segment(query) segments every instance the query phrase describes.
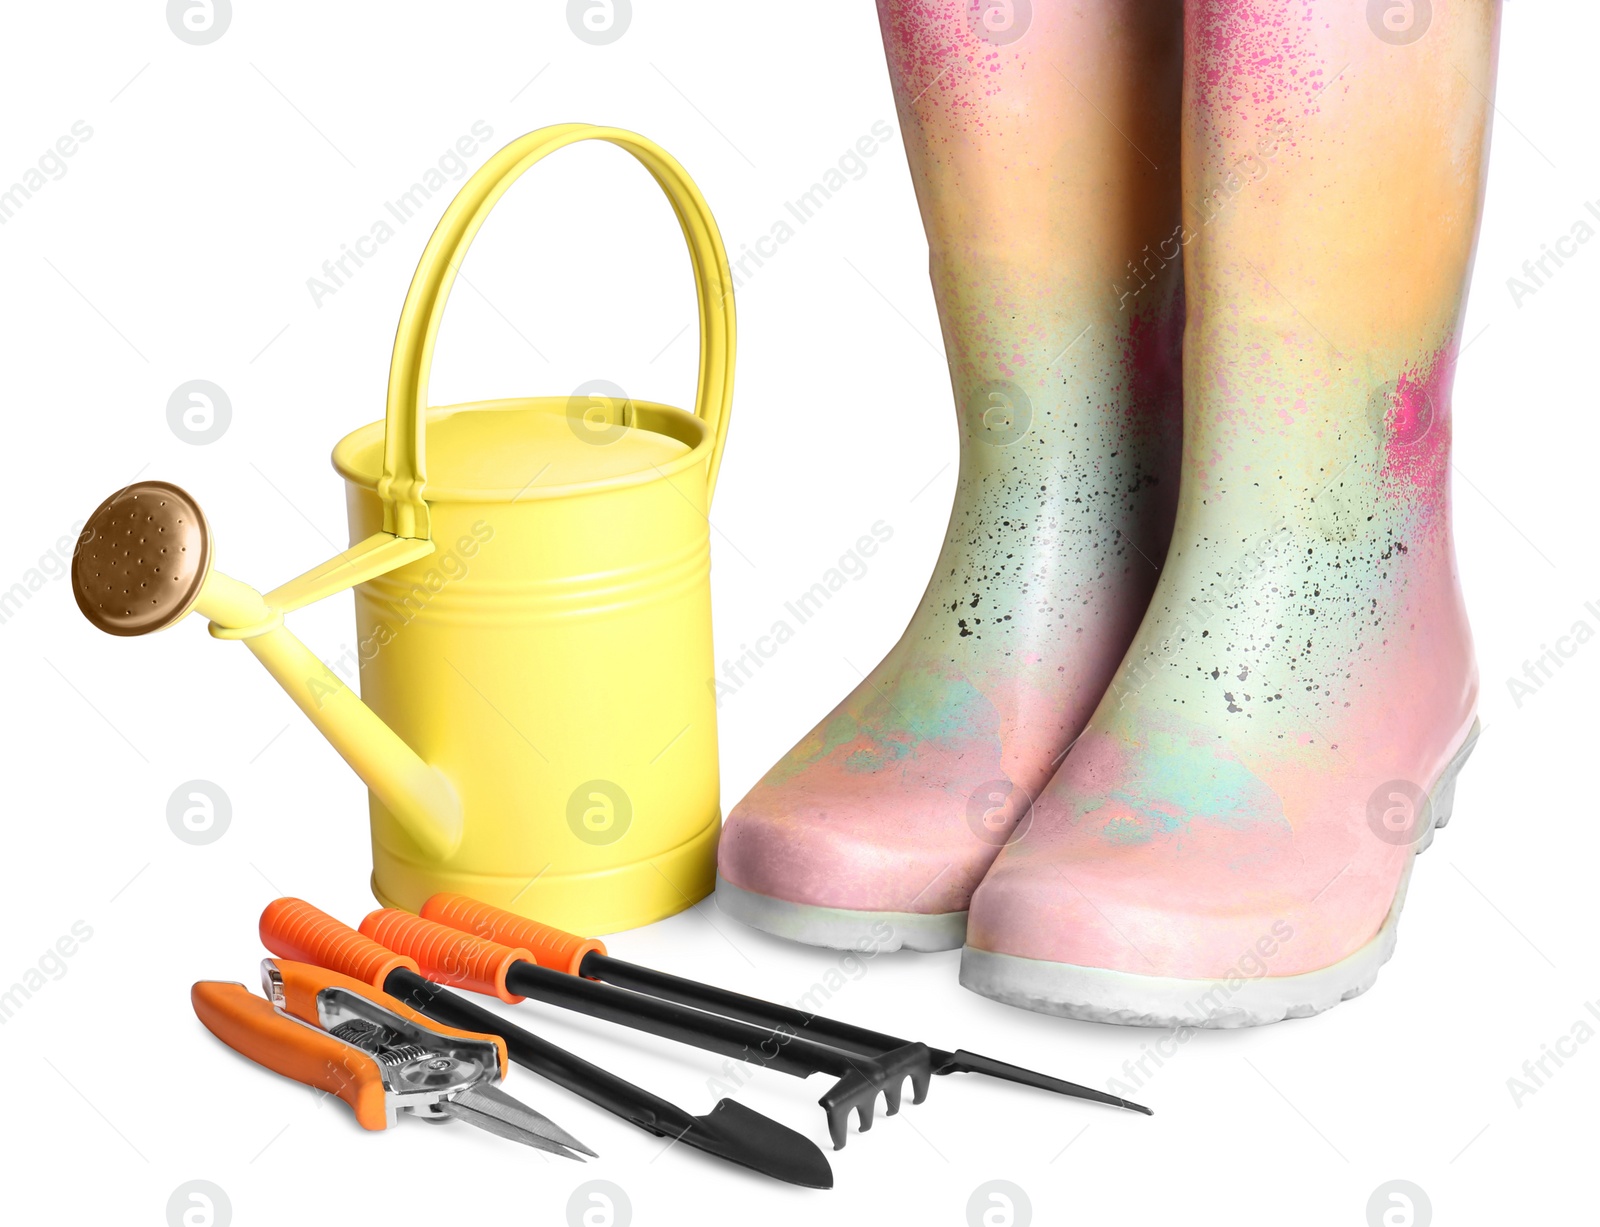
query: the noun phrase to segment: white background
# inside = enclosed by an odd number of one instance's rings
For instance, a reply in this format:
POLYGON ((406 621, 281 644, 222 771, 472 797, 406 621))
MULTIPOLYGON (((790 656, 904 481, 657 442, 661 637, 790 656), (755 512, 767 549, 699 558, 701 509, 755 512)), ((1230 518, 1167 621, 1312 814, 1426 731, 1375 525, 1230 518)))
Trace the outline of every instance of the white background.
MULTIPOLYGON (((957 1076, 835 1154, 833 1192, 798 1191, 647 1136, 520 1070, 508 1085, 603 1154, 586 1168, 519 1150, 463 1126, 363 1135, 345 1108, 236 1059, 199 1027, 186 996, 195 978, 255 980, 258 910, 280 892, 303 896, 352 922, 370 909, 364 790, 239 646, 210 641, 198 620, 145 640, 101 636, 76 613, 55 547, 104 495, 138 475, 174 480, 196 493, 218 534, 222 567, 264 588, 300 572, 346 541, 341 485, 326 460, 337 437, 382 413, 389 347, 407 283, 443 196, 318 307, 305 283, 479 119, 500 143, 543 124, 580 119, 638 128, 674 153, 698 180, 735 255, 880 119, 897 137, 739 292, 740 360, 733 425, 713 520, 718 658, 735 655, 880 518, 892 542, 722 710, 723 792, 728 806, 889 648, 912 611, 936 553, 954 485, 955 430, 921 233, 870 3, 715 6, 638 0, 631 28, 609 47, 580 42, 557 3, 237 3, 230 29, 209 47, 180 42, 155 1, 6 6, 0 184, 17 178, 80 119, 94 135, 0 230, 8 530, 0 538, 0 582, 38 588, 0 627, 7 723, 0 987, 22 977, 78 921, 93 934, 0 1029, 6 1055, 5 1203, 12 1222, 163 1223, 172 1191, 198 1178, 225 1190, 234 1223, 566 1222, 568 1199, 590 1177, 622 1186, 636 1222, 963 1224, 979 1184, 1005 1178, 1026 1190, 1034 1221, 1362 1224, 1377 1186, 1400 1177, 1426 1189, 1438 1223, 1572 1222, 1591 1212, 1600 1042, 1590 1042, 1518 1107, 1506 1083, 1600 1000, 1594 945, 1594 642, 1519 707, 1506 680, 1579 620, 1600 629, 1594 526, 1596 242, 1518 307, 1505 282, 1600 200, 1591 82, 1600 11, 1576 2, 1508 6, 1488 202, 1456 393, 1456 527, 1483 677, 1484 739, 1462 779, 1455 819, 1417 869, 1397 955, 1370 994, 1313 1020, 1197 1037, 1145 1083, 1152 1120, 957 1076), (191 778, 215 781, 233 803, 224 837, 192 847, 167 828, 167 797, 191 778), (167 427, 167 397, 192 378, 222 386, 234 416, 217 442, 193 447, 167 427)), ((642 397, 690 403, 695 349, 689 271, 671 214, 642 170, 617 149, 580 146, 542 165, 506 198, 478 240, 450 306, 435 366, 434 402, 569 391, 603 377, 642 397)), ((948 1047, 962 1046, 1103 1087, 1155 1035, 1028 1015, 961 990, 954 954, 880 956, 835 996, 829 1012, 948 1047)), ((619 955, 792 1000, 841 963, 837 953, 785 945, 732 922, 711 904, 610 943, 619 955)), ((719 1059, 526 1005, 521 1020, 698 1112, 711 1108, 719 1059)), ((763 1072, 739 1098, 828 1146, 817 1098, 825 1087, 763 1072)), ((348 595, 296 615, 295 628, 328 658, 353 639, 348 595)))

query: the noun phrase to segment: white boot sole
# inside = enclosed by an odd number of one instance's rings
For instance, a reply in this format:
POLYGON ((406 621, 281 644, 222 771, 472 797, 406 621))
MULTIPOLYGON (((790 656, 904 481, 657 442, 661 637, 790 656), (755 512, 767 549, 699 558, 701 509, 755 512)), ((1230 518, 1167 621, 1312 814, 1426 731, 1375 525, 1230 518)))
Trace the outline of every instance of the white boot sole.
POLYGON ((776 936, 801 943, 834 949, 890 952, 902 949, 931 952, 961 948, 965 938, 967 911, 937 914, 843 909, 797 903, 745 890, 717 875, 715 897, 720 909, 741 922, 776 936))
POLYGON ((965 946, 960 967, 960 984, 977 993, 1021 1008, 1080 1020, 1134 1026, 1227 1029, 1269 1024, 1289 1018, 1309 1017, 1368 990, 1395 949, 1399 919, 1416 856, 1429 847, 1438 828, 1446 825, 1453 809, 1456 778, 1476 743, 1480 728, 1475 720, 1465 740, 1430 792, 1430 825, 1409 857, 1390 910, 1377 935, 1357 952, 1331 966, 1299 975, 1237 980, 1205 980, 1150 976, 1020 957, 965 946))

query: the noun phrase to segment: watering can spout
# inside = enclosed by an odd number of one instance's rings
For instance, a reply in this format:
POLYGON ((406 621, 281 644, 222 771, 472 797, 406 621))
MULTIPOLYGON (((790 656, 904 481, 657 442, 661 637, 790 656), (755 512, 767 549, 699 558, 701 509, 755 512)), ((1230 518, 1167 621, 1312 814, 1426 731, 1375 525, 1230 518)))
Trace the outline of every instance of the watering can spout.
POLYGON ((337 675, 283 625, 283 613, 431 551, 430 542, 380 534, 268 595, 212 569, 211 533, 199 508, 186 492, 167 482, 143 482, 115 493, 100 506, 86 524, 73 560, 73 591, 80 609, 91 623, 112 635, 141 635, 172 625, 194 610, 210 621, 213 637, 241 640, 353 769, 400 826, 431 860, 447 860, 462 842, 462 804, 448 778, 418 756, 337 675))

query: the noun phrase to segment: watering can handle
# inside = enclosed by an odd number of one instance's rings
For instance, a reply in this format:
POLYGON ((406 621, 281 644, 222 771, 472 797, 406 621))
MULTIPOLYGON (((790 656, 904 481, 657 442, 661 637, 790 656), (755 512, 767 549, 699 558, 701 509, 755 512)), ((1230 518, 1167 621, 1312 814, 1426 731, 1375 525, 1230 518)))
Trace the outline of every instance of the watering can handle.
POLYGON ((735 319, 731 273, 719 231, 705 200, 678 162, 649 140, 625 129, 568 123, 543 128, 516 139, 490 158, 464 185, 433 232, 412 280, 399 322, 388 387, 384 469, 376 490, 384 504, 384 531, 405 538, 430 537, 429 514, 425 500, 425 421, 432 354, 439 325, 452 282, 474 236, 499 198, 523 172, 550 153, 582 140, 606 140, 628 151, 643 164, 669 198, 687 243, 696 282, 700 339, 700 357, 695 412, 709 427, 714 439, 707 475, 708 488, 714 488, 729 419, 735 344, 735 319))

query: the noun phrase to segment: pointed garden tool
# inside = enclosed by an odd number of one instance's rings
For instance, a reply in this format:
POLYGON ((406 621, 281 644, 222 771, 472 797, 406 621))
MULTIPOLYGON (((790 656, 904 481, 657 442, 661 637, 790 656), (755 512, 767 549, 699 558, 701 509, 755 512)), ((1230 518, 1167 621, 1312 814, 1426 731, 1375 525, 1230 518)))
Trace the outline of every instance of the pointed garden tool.
POLYGON ((509 1059, 651 1133, 706 1152, 783 1181, 811 1188, 832 1188, 832 1172, 824 1153, 806 1137, 732 1100, 722 1099, 708 1115, 696 1116, 580 1058, 423 977, 415 960, 389 950, 300 899, 282 898, 270 903, 261 916, 260 931, 264 945, 276 954, 336 971, 382 990, 419 1013, 448 1026, 499 1037, 507 1048, 509 1059))
POLYGON ((380 909, 363 920, 362 932, 388 948, 416 959, 428 977, 514 1002, 529 997, 801 1077, 824 1071, 840 1079, 821 1099, 836 1150, 846 1143, 849 1114, 855 1110, 861 1130, 871 1128, 877 1093, 883 1093, 889 1115, 899 1112, 904 1080, 911 1079, 915 1104, 925 1100, 932 1074, 978 1072, 1067 1095, 1149 1114, 1151 1110, 1112 1095, 964 1051, 946 1052, 611 959, 599 942, 560 932, 462 896, 435 895, 424 906, 424 918, 393 909, 380 909))

